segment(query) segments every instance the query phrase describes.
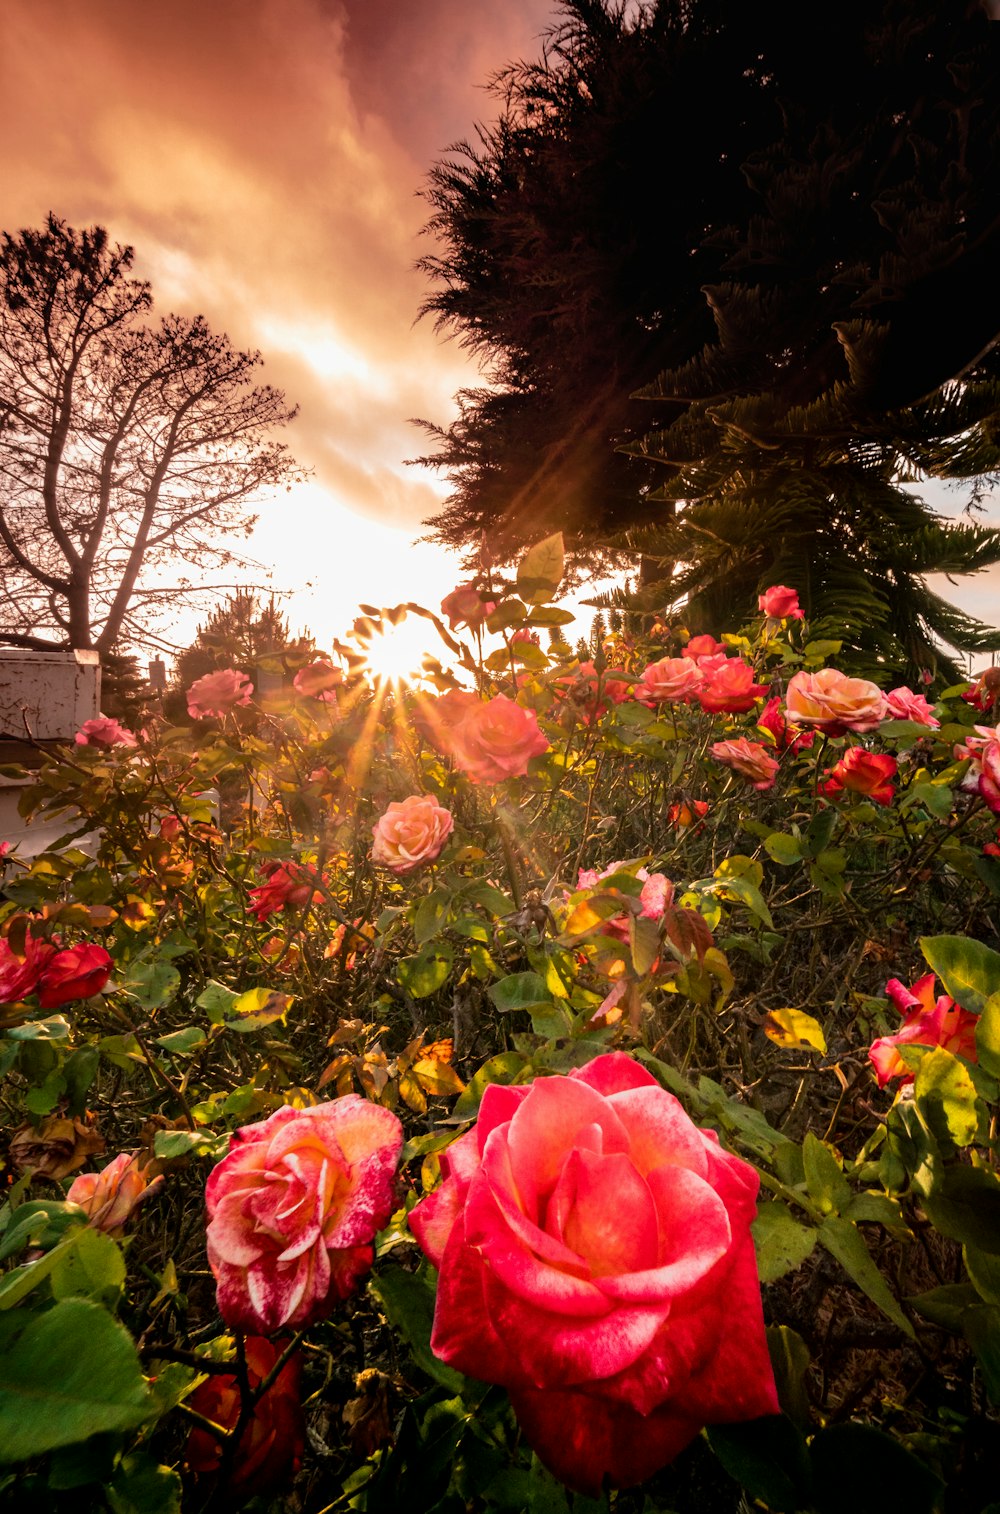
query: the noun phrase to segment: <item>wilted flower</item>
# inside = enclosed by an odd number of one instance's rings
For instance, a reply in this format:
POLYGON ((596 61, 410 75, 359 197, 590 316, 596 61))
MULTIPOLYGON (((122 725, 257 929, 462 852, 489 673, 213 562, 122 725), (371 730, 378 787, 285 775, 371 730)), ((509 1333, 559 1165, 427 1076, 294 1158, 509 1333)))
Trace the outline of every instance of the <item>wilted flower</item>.
POLYGON ((713 743, 711 747, 712 754, 717 760, 750 780, 755 789, 762 791, 772 788, 779 765, 778 761, 770 755, 761 743, 749 741, 745 736, 734 740, 726 740, 713 743))
POLYGON ((46 1116, 37 1126, 26 1124, 15 1130, 10 1143, 10 1156, 16 1169, 41 1177, 58 1180, 77 1170, 92 1156, 102 1154, 105 1148, 105 1139, 86 1118, 46 1116))
POLYGON ((249 890, 249 910, 261 923, 280 908, 302 907, 311 902, 320 902, 323 896, 317 886, 324 881, 313 865, 291 861, 284 863, 276 863, 270 868, 265 883, 249 890))
POLYGON ((249 705, 254 686, 246 674, 234 669, 223 669, 208 674, 195 681, 187 691, 187 712, 193 718, 203 718, 213 716, 223 717, 234 708, 249 705))

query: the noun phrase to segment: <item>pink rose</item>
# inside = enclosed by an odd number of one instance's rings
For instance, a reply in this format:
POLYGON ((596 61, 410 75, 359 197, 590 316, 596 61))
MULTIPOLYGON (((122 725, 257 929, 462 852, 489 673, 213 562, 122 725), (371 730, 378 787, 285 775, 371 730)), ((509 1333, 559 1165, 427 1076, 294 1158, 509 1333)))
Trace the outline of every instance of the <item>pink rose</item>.
POLYGON ((162 1186, 162 1176, 149 1181, 138 1164, 139 1152, 121 1152, 101 1172, 82 1174, 75 1178, 66 1195, 67 1201, 75 1203, 84 1209, 92 1226, 113 1235, 120 1235, 125 1224, 139 1204, 162 1186))
POLYGON ((766 1342, 751 1233, 758 1179, 751 1166, 720 1148, 716 1135, 696 1128, 676 1099, 657 1084, 650 1073, 622 1053, 610 1053, 569 1075, 538 1078, 528 1086, 486 1088, 476 1126, 441 1154, 442 1185, 412 1210, 409 1225, 440 1274, 431 1344, 436 1356, 463 1372, 506 1386, 526 1439, 556 1476, 572 1488, 596 1497, 606 1477, 613 1487, 639 1484, 676 1456, 706 1424, 745 1420, 779 1412, 766 1342))
POLYGON ((691 637, 683 649, 682 656, 695 661, 700 661, 703 657, 723 655, 727 655, 727 647, 725 643, 716 641, 710 634, 702 634, 691 637))
POLYGON ((495 608, 495 603, 484 599, 477 588, 471 585, 460 585, 441 601, 441 614, 447 617, 450 629, 454 631, 464 625, 474 630, 479 629, 492 613, 495 608))
POLYGON ((955 758, 971 760, 971 767, 961 785, 963 790, 978 794, 993 813, 1000 813, 1000 724, 995 728, 976 726, 977 736, 968 738, 966 745, 955 748, 955 758))
POLYGON ((902 1085, 913 1083, 915 1074, 904 1062, 897 1049, 901 1045, 939 1046, 972 1062, 978 1061, 975 1034, 978 1017, 959 1007, 947 994, 934 998, 935 975, 928 972, 909 989, 900 980, 892 979, 886 985, 887 995, 905 1020, 896 1035, 878 1038, 868 1052, 880 1087, 897 1077, 902 1085))
POLYGON ((865 679, 851 678, 833 668, 824 668, 815 673, 799 672, 790 679, 786 695, 786 716, 796 724, 812 726, 833 735, 850 731, 861 733, 875 729, 885 717, 886 703, 883 693, 875 684, 865 679))
POLYGON ((497 695, 485 702, 477 699, 465 706, 458 725, 451 732, 452 754, 457 765, 474 783, 496 783, 510 777, 523 776, 532 757, 540 755, 549 749, 548 740, 539 728, 536 713, 519 705, 504 695, 497 695))
POLYGON ((745 736, 734 740, 714 742, 711 748, 713 756, 719 761, 750 780, 756 790, 763 791, 773 787, 779 764, 775 758, 771 757, 761 743, 749 741, 745 736))
POLYGON ((861 747, 852 747, 847 749, 820 786, 823 793, 831 797, 836 797, 846 790, 867 797, 874 803, 885 806, 892 803, 895 791, 893 780, 898 772, 897 763, 891 755, 872 753, 861 747))
POLYGON ((278 863, 273 865, 268 872, 266 882, 249 891, 249 910, 261 923, 279 909, 290 907, 302 907, 311 902, 321 902, 323 895, 317 891, 317 885, 325 881, 313 865, 290 862, 284 864, 278 863))
POLYGON ((983 671, 972 685, 962 693, 961 698, 981 712, 990 711, 1000 698, 1000 667, 992 666, 983 671))
POLYGON ((99 717, 85 721, 73 739, 77 745, 110 748, 117 746, 135 748, 138 744, 136 736, 120 725, 118 721, 109 717, 99 717))
POLYGON ((343 672, 326 659, 319 659, 299 670, 293 680, 293 686, 297 693, 304 697, 312 698, 328 704, 336 704, 336 691, 343 681, 343 672))
POLYGON ((930 729, 940 729, 940 721, 934 716, 932 707, 923 695, 914 692, 904 685, 889 692, 886 696, 887 714, 896 719, 907 720, 923 725, 930 729))
POLYGON ((797 591, 781 584, 771 587, 758 597, 758 610, 769 618, 774 620, 793 619, 800 620, 804 619, 804 614, 799 604, 797 591))
POLYGON ((705 681, 697 696, 703 710, 709 713, 743 713, 750 709, 758 699, 762 699, 767 694, 767 686, 754 683, 754 673, 752 667, 741 659, 735 658, 722 659, 710 666, 704 658, 698 665, 705 674, 705 681))
POLYGON ((187 691, 187 712, 193 718, 203 718, 213 716, 224 717, 232 708, 249 705, 253 686, 247 675, 234 669, 222 669, 204 676, 193 683, 187 691))
POLYGON ((39 1003, 42 1009, 55 1009, 75 999, 87 998, 101 991, 110 977, 113 966, 112 959, 105 949, 95 944, 83 944, 57 950, 46 958, 36 985, 39 1003))
POLYGON ((230 1152, 209 1175, 206 1189, 208 1259, 216 1279, 218 1308, 227 1325, 259 1335, 306 1326, 325 1318, 337 1301, 347 1298, 373 1261, 372 1239, 392 1213, 395 1170, 402 1144, 401 1123, 391 1111, 350 1093, 342 1098, 301 1110, 285 1106, 265 1120, 236 1131, 230 1138, 230 1152))
POLYGON ((453 815, 430 795, 412 795, 401 802, 392 802, 373 827, 372 859, 376 863, 386 867, 399 876, 405 876, 438 857, 454 827, 453 815))
POLYGON ((664 702, 687 702, 695 696, 704 682, 704 675, 697 664, 689 658, 665 658, 647 665, 642 673, 640 682, 634 686, 633 694, 637 700, 651 707, 664 702))

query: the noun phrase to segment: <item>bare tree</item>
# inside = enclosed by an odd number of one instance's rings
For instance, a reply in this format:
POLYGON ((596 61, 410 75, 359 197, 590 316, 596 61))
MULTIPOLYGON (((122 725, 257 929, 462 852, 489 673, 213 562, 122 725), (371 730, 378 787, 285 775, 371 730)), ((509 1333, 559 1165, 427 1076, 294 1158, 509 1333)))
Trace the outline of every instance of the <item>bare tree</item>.
POLYGON ((182 574, 169 596, 203 589, 210 571, 235 564, 230 533, 246 533, 254 522, 244 507, 263 491, 287 485, 299 474, 286 448, 273 434, 295 415, 278 389, 252 383, 261 354, 234 350, 227 336, 213 333, 202 317, 165 316, 156 326, 144 320, 153 305, 149 284, 130 276, 134 249, 111 245, 103 227, 76 231, 50 214, 45 229, 3 234, 0 253, 0 643, 40 648, 66 646, 106 651, 123 638, 143 641, 142 614, 168 591, 142 582, 150 569, 177 564, 182 574), (191 586, 183 577, 182 564, 197 568, 199 583, 191 586))

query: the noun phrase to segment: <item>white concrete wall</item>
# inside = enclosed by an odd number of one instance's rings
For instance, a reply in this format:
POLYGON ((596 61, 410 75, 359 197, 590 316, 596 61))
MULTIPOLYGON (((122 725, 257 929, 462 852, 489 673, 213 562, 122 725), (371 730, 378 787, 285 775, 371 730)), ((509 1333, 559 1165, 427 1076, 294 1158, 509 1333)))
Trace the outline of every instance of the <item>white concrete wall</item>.
POLYGON ((94 651, 39 651, 15 648, 0 648, 0 739, 71 740, 85 721, 100 715, 100 655, 94 651))

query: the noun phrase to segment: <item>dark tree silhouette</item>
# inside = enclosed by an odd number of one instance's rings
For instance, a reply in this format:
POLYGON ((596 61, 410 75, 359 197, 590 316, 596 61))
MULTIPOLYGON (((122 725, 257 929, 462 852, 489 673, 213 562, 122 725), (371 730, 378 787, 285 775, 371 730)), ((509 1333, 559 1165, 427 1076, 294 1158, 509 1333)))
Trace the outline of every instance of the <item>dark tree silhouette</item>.
POLYGON ((273 434, 294 416, 279 390, 253 384, 260 354, 238 351, 200 317, 165 316, 156 326, 145 323, 152 301, 149 285, 130 276, 134 250, 111 244, 103 227, 76 231, 51 215, 45 229, 4 235, 0 249, 0 611, 0 641, 24 646, 110 649, 123 639, 142 642, 144 610, 180 593, 204 591, 212 570, 240 561, 232 549, 232 533, 250 529, 244 506, 264 491, 288 484, 297 474, 286 447, 273 434), (149 586, 148 570, 168 564, 177 567, 182 581, 166 589, 149 586), (182 579, 185 564, 198 568, 196 585, 182 579))
POLYGON ((926 664, 937 637, 959 646, 989 645, 998 639, 922 588, 923 573, 969 571, 1000 558, 1000 536, 975 525, 951 528, 904 488, 929 475, 986 481, 1000 470, 1000 366, 994 346, 1000 327, 1000 222, 993 188, 1000 170, 1000 65, 988 18, 977 2, 917 14, 901 0, 848 0, 821 13, 783 2, 755 9, 708 0, 662 0, 632 7, 601 0, 566 0, 541 60, 511 66, 493 81, 505 104, 501 122, 436 165, 427 190, 442 251, 422 263, 436 285, 424 308, 482 357, 488 384, 460 395, 460 416, 448 429, 429 428, 455 490, 432 524, 441 540, 473 547, 485 532, 495 554, 508 558, 524 539, 564 525, 584 550, 624 544, 645 555, 646 602, 661 605, 693 592, 692 613, 717 628, 746 611, 758 586, 796 578, 816 615, 849 616, 848 641, 858 657, 926 664))

